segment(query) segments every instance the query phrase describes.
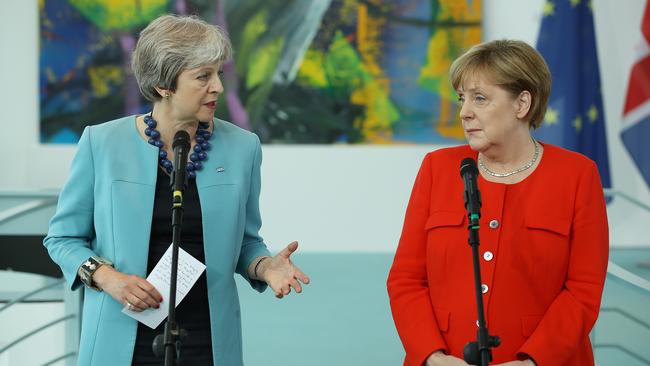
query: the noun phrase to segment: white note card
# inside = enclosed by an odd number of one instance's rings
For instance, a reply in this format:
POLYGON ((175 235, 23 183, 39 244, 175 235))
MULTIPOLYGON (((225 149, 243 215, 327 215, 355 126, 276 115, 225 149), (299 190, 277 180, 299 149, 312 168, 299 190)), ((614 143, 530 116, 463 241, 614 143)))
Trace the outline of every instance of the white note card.
MULTIPOLYGON (((150 308, 140 312, 131 311, 124 307, 122 312, 131 317, 154 329, 168 316, 168 304, 167 300, 170 290, 170 279, 172 256, 172 247, 171 245, 149 275, 147 279, 159 292, 163 297, 163 301, 158 309, 150 308)), ((181 248, 179 248, 176 297, 176 307, 181 302, 206 268, 205 265, 193 257, 181 248)))

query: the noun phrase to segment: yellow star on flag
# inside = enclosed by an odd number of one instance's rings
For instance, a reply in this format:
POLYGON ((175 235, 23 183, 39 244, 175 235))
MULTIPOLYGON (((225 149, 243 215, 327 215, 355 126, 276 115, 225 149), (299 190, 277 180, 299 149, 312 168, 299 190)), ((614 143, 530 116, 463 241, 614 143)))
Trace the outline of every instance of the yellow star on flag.
POLYGON ((555 10, 555 8, 554 3, 550 1, 546 1, 543 8, 543 14, 546 16, 553 15, 555 10))
POLYGON ((573 7, 574 7, 580 4, 581 0, 570 0, 570 2, 572 6, 573 7))
POLYGON ((582 128, 583 123, 582 118, 578 115, 573 121, 572 123, 577 132, 580 132, 582 128))
POLYGON ((545 115, 544 120, 548 125, 554 125, 558 123, 559 118, 559 114, 557 110, 550 107, 546 111, 545 115))
POLYGON ((598 118, 598 110, 596 106, 592 104, 587 113, 588 118, 591 123, 595 123, 598 118))

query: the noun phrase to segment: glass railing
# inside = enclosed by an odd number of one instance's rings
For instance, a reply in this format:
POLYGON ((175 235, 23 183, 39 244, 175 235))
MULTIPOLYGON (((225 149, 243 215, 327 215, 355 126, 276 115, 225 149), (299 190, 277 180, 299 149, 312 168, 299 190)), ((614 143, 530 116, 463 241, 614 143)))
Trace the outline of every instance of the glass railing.
POLYGON ((650 247, 637 245, 631 240, 637 240, 642 237, 643 226, 635 225, 635 220, 650 222, 650 206, 622 192, 606 189, 605 195, 619 201, 616 208, 610 212, 610 230, 626 231, 625 235, 614 233, 614 237, 632 241, 620 243, 610 250, 610 258, 599 318, 591 334, 596 360, 599 366, 627 366, 650 365, 650 303, 650 267, 647 263, 650 259, 650 247))
POLYGON ((42 245, 42 239, 46 232, 48 221, 55 211, 57 199, 56 193, 44 192, 0 192, 0 330, 0 365, 75 365, 80 333, 80 313, 81 301, 80 292, 71 292, 65 285, 59 269, 50 260, 45 249, 42 245))
MULTIPOLYGON (((650 365, 650 271, 650 246, 635 247, 626 243, 622 248, 617 241, 610 253, 610 259, 600 315, 591 335, 598 366, 627 366, 650 365)), ((4 353, 17 352, 31 342, 36 343, 38 336, 55 327, 65 327, 65 344, 42 360, 38 364, 74 365, 79 340, 81 299, 79 291, 73 292, 65 288, 61 280, 52 280, 51 276, 46 276, 38 283, 23 282, 7 290, 12 281, 6 281, 6 276, 11 274, 4 265, 0 274, 0 327, 7 334, 6 318, 13 309, 51 301, 65 304, 64 309, 33 323, 30 329, 13 330, 12 339, 0 341, 0 365, 4 353)), ((44 235, 47 229, 47 222, 55 210, 56 194, 6 194, 0 193, 0 245, 7 245, 0 250, 11 246, 8 240, 38 241, 35 237, 44 235)), ((393 364, 402 358, 402 350, 395 334, 391 333, 393 326, 385 296, 384 278, 392 257, 392 253, 379 253, 371 257, 377 260, 376 266, 365 268, 362 274, 368 276, 364 292, 356 286, 343 296, 354 296, 359 301, 383 305, 377 307, 376 313, 370 313, 366 304, 358 304, 368 316, 368 326, 376 325, 375 337, 365 337, 363 330, 351 330, 359 333, 359 347, 364 347, 363 339, 373 340, 373 348, 378 346, 395 359, 385 364, 393 364), (386 333, 384 338, 377 336, 386 333)), ((252 324, 244 340, 249 350, 261 348, 264 342, 255 338, 260 326, 267 328, 268 316, 254 318, 256 312, 246 308, 249 302, 258 310, 260 301, 266 301, 242 291, 242 305, 246 314, 243 320, 245 331, 248 323, 252 324)), ((606 190, 605 194, 630 205, 613 214, 622 217, 615 220, 637 220, 650 223, 650 206, 619 192, 606 190), (640 216, 631 209, 643 212, 646 217, 640 216)), ((315 288, 308 288, 305 294, 295 301, 313 301, 308 308, 318 314, 327 303, 321 296, 330 296, 315 288)), ((322 254, 304 254, 302 260, 313 272, 326 261, 322 254)), ((291 312, 302 311, 287 304, 273 309, 281 319, 292 319, 291 312)), ((341 254, 340 260, 351 257, 350 270, 358 270, 359 254, 341 254)), ((329 280, 338 281, 337 274, 323 268, 321 286, 329 280)), ((340 324, 330 324, 332 333, 360 320, 355 318, 340 324)), ((642 236, 642 225, 633 225, 628 236, 637 238, 642 236)), ((297 329, 304 325, 283 322, 283 329, 297 329)), ((622 230, 620 223, 610 219, 610 230, 622 230)), ((316 344, 333 341, 331 337, 326 340, 318 340, 318 331, 312 335, 316 344)), ((355 355, 348 354, 345 358, 353 360, 355 355)), ((5 259, 4 253, 0 258, 0 263, 5 259)), ((20 268, 25 263, 13 265, 20 268)), ((271 306, 277 306, 269 300, 271 306)), ((19 313, 28 317, 28 313, 19 313)))
MULTIPOLYGON (((0 356, 19 344, 60 323, 78 318, 79 314, 73 313, 61 317, 57 317, 17 337, 7 344, 0 347, 0 356)), ((64 288, 65 280, 56 280, 56 281, 36 289, 9 301, 5 305, 0 308, 0 313, 15 305, 28 302, 33 297, 38 294, 55 287, 64 288)), ((68 352, 44 363, 45 365, 49 365, 76 356, 77 352, 68 352)))

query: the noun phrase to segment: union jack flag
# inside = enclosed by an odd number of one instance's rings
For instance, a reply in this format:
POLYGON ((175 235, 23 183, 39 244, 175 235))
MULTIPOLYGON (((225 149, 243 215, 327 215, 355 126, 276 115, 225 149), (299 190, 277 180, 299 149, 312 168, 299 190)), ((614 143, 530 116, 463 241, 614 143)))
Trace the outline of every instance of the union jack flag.
POLYGON ((647 1, 641 25, 641 41, 637 50, 636 60, 631 70, 623 114, 622 129, 621 136, 623 143, 643 177, 647 185, 650 186, 650 143, 648 139, 650 135, 650 1, 647 1))

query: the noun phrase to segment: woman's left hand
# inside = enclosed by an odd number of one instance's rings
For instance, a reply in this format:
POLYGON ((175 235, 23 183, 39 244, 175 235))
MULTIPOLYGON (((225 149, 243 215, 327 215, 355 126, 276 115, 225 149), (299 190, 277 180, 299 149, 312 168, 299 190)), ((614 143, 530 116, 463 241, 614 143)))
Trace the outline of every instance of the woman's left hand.
POLYGON ((297 250, 298 246, 298 242, 294 241, 276 255, 265 260, 259 264, 258 273, 261 279, 265 281, 273 290, 277 298, 281 298, 289 294, 292 287, 298 293, 302 292, 301 282, 304 284, 308 284, 310 280, 308 276, 303 273, 290 259, 291 254, 297 250))
POLYGON ((529 360, 519 361, 512 361, 504 363, 493 365, 496 366, 536 366, 536 365, 532 360, 528 359, 529 360))

